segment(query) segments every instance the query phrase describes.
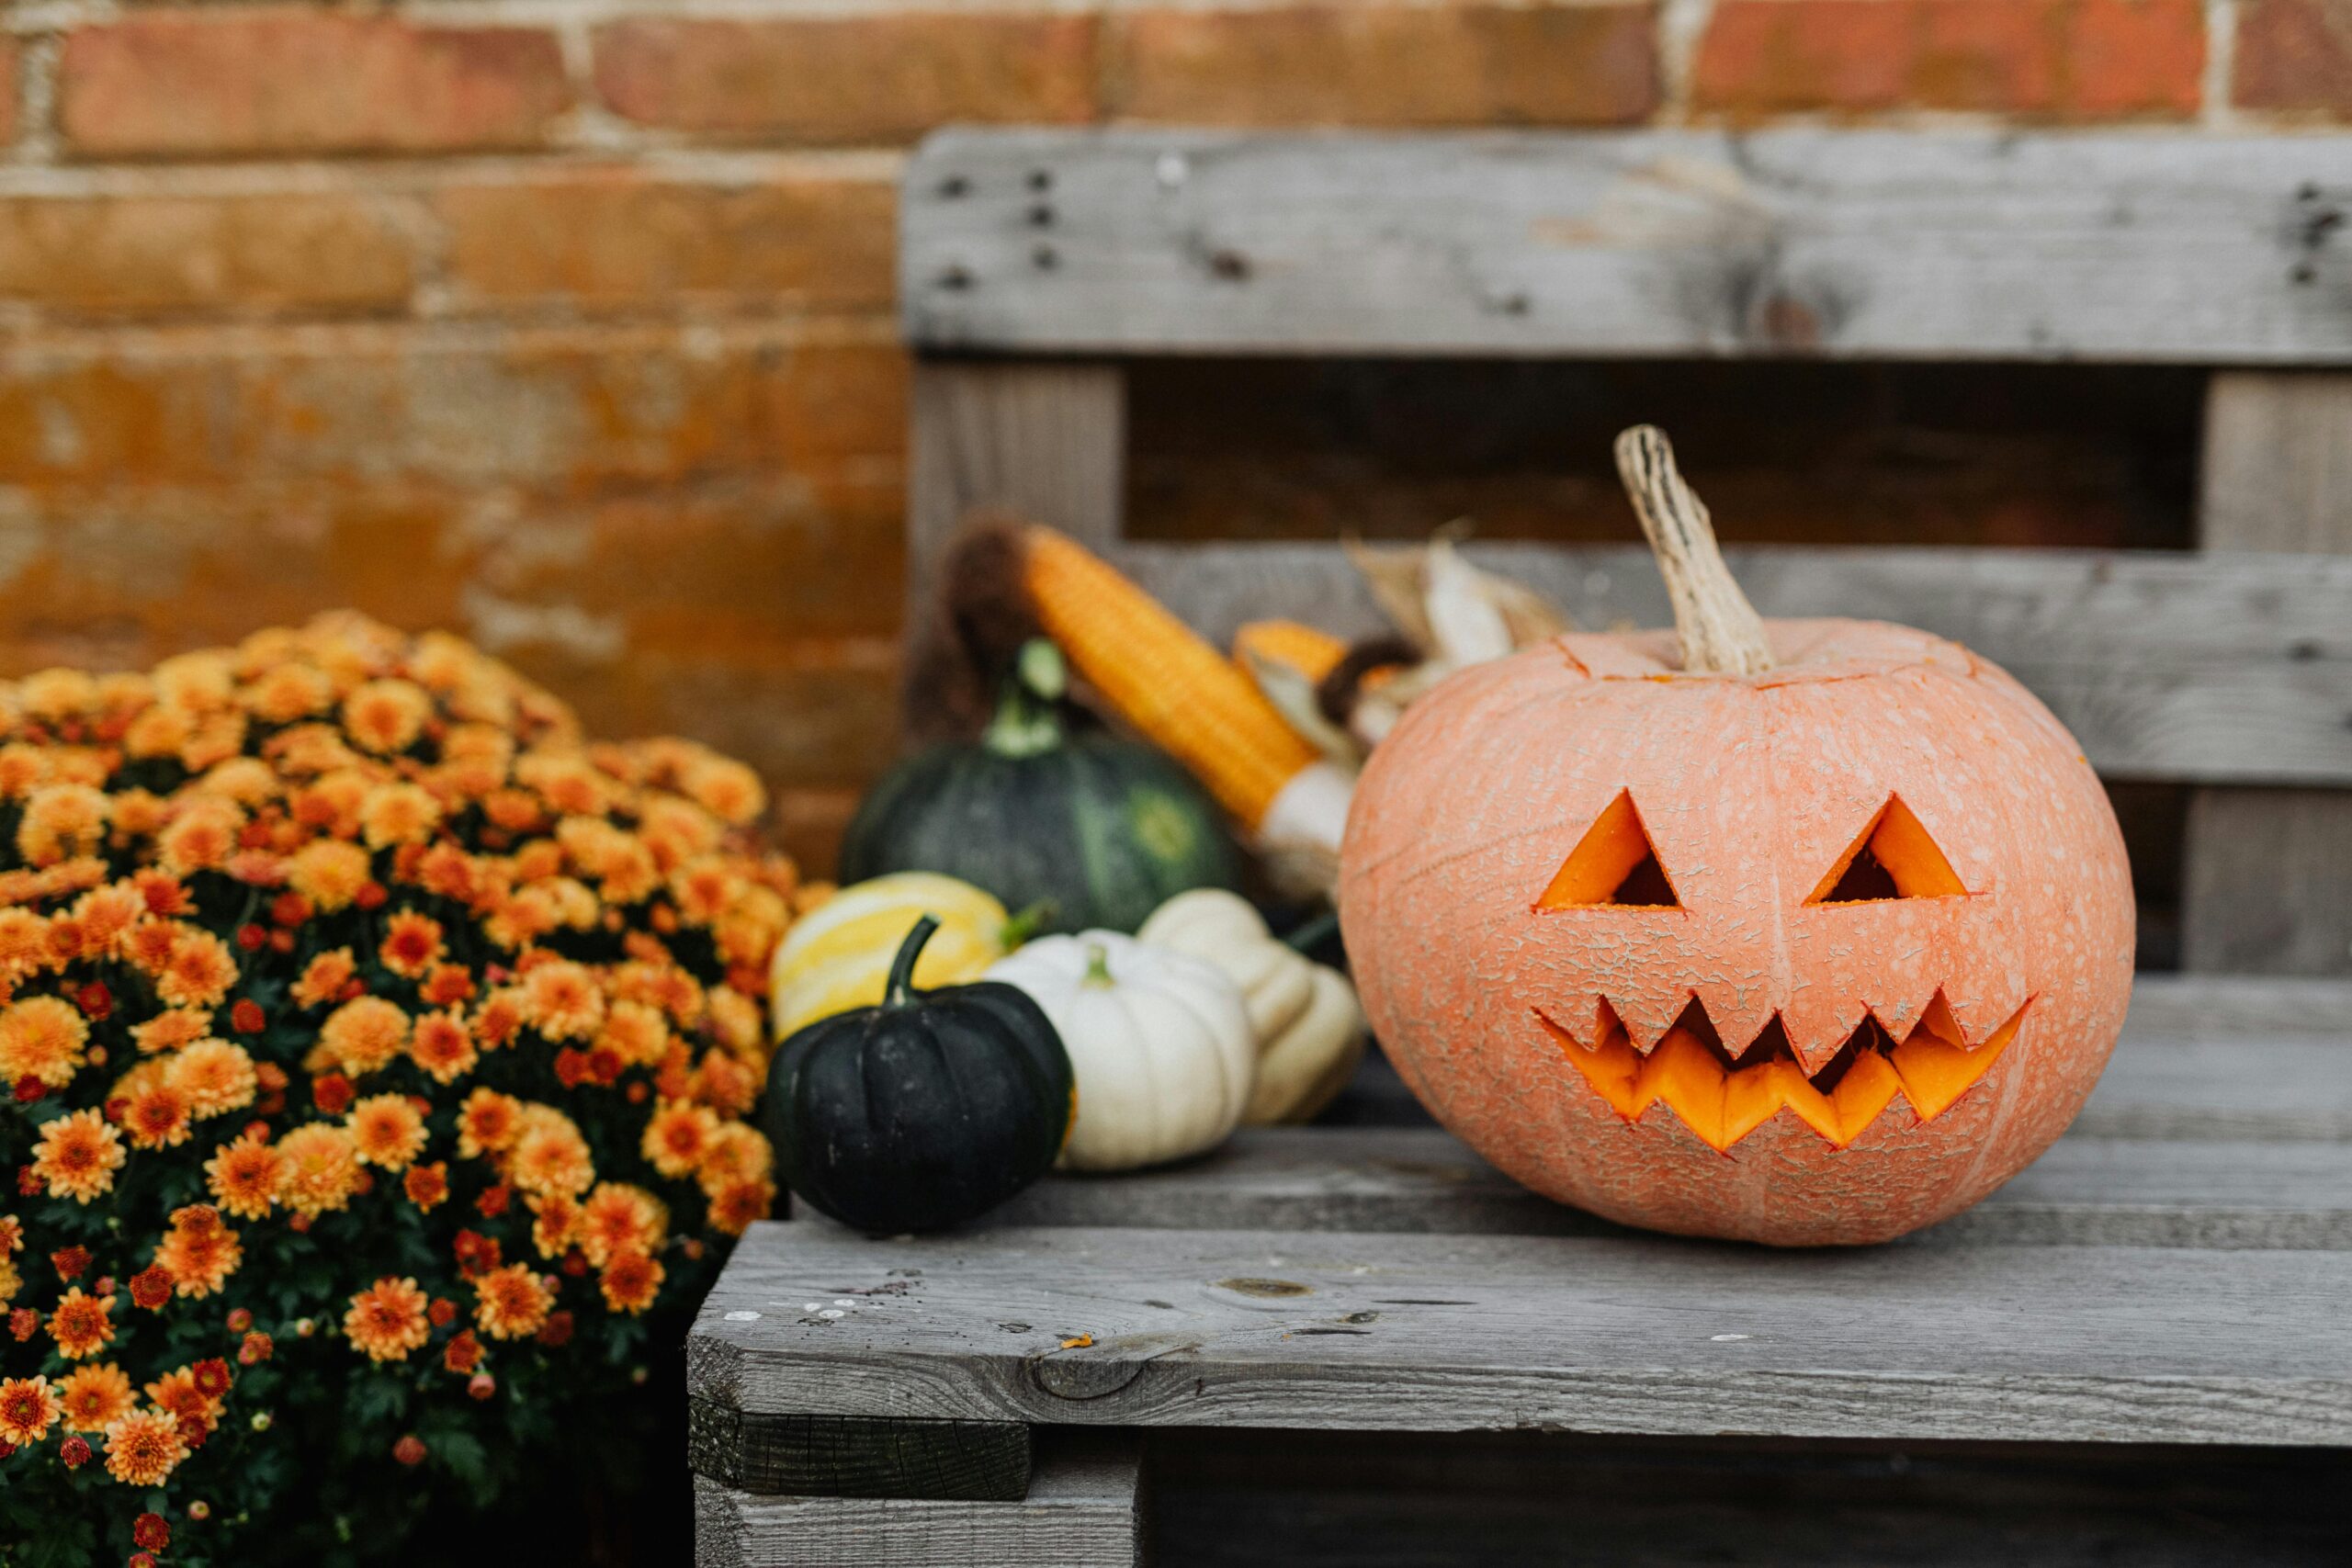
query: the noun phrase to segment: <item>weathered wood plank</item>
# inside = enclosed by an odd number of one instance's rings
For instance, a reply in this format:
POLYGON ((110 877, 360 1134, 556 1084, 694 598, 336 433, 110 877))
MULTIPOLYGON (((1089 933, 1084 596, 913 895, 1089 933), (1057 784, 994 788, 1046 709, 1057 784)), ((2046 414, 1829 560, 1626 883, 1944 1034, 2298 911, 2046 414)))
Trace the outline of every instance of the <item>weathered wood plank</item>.
POLYGON ((1029 1427, 1014 1422, 912 1420, 752 1412, 698 1394, 688 1401, 688 1465, 694 1472, 746 1494, 1017 1501, 1029 1485, 1033 1456, 1029 1427))
POLYGON ((2136 978, 2125 1027, 2125 1038, 2181 1037, 2338 1037, 2352 1044, 2352 982, 2321 977, 2143 974, 2136 978))
POLYGON ((1221 1426, 1438 1431, 1525 1427, 1647 1433, 2352 1445, 2352 1253, 2052 1247, 1900 1247, 1800 1253, 1645 1237, 1462 1236, 1031 1228, 876 1243, 810 1224, 755 1227, 707 1301, 689 1340, 689 1388, 725 1387, 744 1408, 1097 1425, 1221 1426), (800 1314, 800 1302, 888 1279, 911 1279, 914 1289, 830 1321, 800 1314))
POLYGON ((1133 1568, 1141 1559, 1143 1519, 1139 1445, 1132 1435, 1117 1433, 1061 1434, 1043 1441, 1035 1478, 1024 1498, 996 1502, 894 1498, 884 1500, 754 1495, 698 1476, 695 1495, 695 1561, 698 1568, 973 1568, 979 1564, 1035 1565, 1038 1568, 1133 1568))
POLYGON ((1001 508, 1099 545, 1115 537, 1122 508, 1125 441, 1124 377, 1115 367, 1035 363, 918 363, 911 386, 909 474, 908 604, 918 611, 927 604, 934 570, 949 537, 972 511, 1001 508))
MULTIPOLYGON (((1860 615, 1919 626, 1956 639, 2014 673, 2069 724, 2101 773, 2120 778, 2352 784, 2352 561, 2322 558, 1981 549, 1770 547, 1725 552, 1747 593, 1767 615, 1860 615)), ((1333 547, 1293 544, 1125 545, 1115 551, 1118 562, 1194 626, 1222 642, 1246 619, 1311 613, 1318 623, 1352 635, 1383 625, 1358 573, 1333 547)), ((1500 545, 1474 547, 1472 557, 1548 594, 1587 626, 1667 625, 1669 617, 1654 565, 1636 548, 1500 545)))
MULTIPOLYGON (((1435 1127, 1250 1129, 1207 1157, 1178 1167, 1121 1177, 1055 1176, 1033 1187, 988 1218, 990 1227, 1055 1226, 1583 1235, 1630 1234, 1604 1220, 1542 1199, 1502 1175, 1452 1135, 1435 1127)), ((1975 1209, 1905 1240, 1911 1246, 2036 1245, 2352 1249, 2352 1142, 2068 1138, 1975 1209)))
MULTIPOLYGON (((2201 790, 2191 799, 2184 856, 2183 960, 2188 968, 2274 974, 2352 975, 2352 795, 2307 790, 2201 790)), ((2214 376, 2209 394, 2199 522, 2202 541, 2209 548, 2352 555, 2352 376, 2236 372, 2214 376)), ((2338 616, 2352 623, 2351 606, 2338 616)))
POLYGON ((1747 133, 1247 134, 1178 130, 947 130, 925 142, 902 184, 899 295, 906 335, 924 348, 1045 352, 1694 355, 1745 355, 2318 364, 2352 359, 2352 258, 2340 228, 2352 186, 2352 137, 1789 130, 1747 133))

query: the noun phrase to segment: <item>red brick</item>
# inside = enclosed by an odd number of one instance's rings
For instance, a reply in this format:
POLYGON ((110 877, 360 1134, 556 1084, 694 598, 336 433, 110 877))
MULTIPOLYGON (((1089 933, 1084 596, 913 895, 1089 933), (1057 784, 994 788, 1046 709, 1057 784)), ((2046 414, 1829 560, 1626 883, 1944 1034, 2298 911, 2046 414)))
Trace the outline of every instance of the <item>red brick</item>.
POLYGON ((594 78, 599 94, 613 110, 638 122, 720 137, 816 143, 909 141, 947 121, 1085 121, 1094 113, 1095 20, 1081 15, 961 13, 782 19, 630 19, 602 28, 594 34, 594 78))
POLYGON ((2339 120, 2352 118, 2352 6, 2342 0, 2244 0, 2239 17, 2233 88, 2233 102, 2244 107, 2288 112, 2339 120))
POLYGON ((1915 110, 1973 111, 2041 120, 2082 121, 2193 116, 2199 108, 2206 46, 2202 0, 1722 0, 1701 43, 1693 85, 1694 107, 1742 118, 1797 112, 1867 115, 1915 110))
POLYGON ((1623 123, 1646 118, 1658 102, 1655 6, 1647 4, 1498 5, 1329 5, 1261 10, 1171 9, 1113 14, 1106 40, 1106 110, 1136 119, 1248 125, 1326 124, 1391 126, 1623 123))
POLYGON ((20 45, 13 37, 0 37, 0 142, 14 141, 19 130, 19 81, 21 59, 20 45))
POLYGON ((356 195, 291 193, 215 197, 26 197, 0 199, 0 293, 59 313, 98 316, 206 312, 352 311, 403 306, 414 282, 408 243, 390 202, 356 195))
POLYGON ((435 152, 532 146, 542 141, 571 98, 557 39, 551 32, 526 28, 426 26, 389 16, 340 14, 288 6, 157 12, 77 29, 66 37, 59 64, 58 113, 61 134, 74 152, 95 156, 193 156, 281 152, 435 152))
POLYGON ((166 354, 51 354, 22 344, 0 377, 0 485, 375 483, 390 480, 595 495, 728 476, 791 476, 812 490, 895 476, 903 455, 907 362, 895 345, 861 343, 800 344, 756 335, 704 345, 685 328, 452 335, 445 331, 321 325, 266 337, 192 335, 166 354))
POLYGON ((761 307, 887 308, 893 297, 895 186, 889 180, 786 175, 738 184, 687 183, 620 172, 449 187, 435 199, 447 235, 447 274, 462 302, 560 302, 589 307, 743 302, 761 307))

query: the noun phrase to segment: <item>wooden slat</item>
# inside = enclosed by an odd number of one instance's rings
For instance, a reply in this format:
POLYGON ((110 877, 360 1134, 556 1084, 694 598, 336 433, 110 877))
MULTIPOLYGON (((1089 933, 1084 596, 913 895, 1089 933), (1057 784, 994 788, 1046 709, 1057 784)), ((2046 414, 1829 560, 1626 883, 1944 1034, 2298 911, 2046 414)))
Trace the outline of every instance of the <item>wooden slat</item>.
MULTIPOLYGON (((1497 1171, 1449 1134, 1433 1127, 1246 1129, 1211 1156, 1173 1168, 1114 1179, 1057 1176, 1029 1189, 987 1220, 994 1227, 1051 1226, 1585 1235, 1628 1234, 1605 1221, 1540 1198, 1497 1171)), ((2037 1163, 1967 1213, 1906 1239, 1907 1246, 2040 1245, 2334 1249, 2352 1248, 2352 1142, 2064 1138, 2037 1163)))
POLYGON ((725 1385, 747 1409, 1099 1425, 1214 1426, 1442 1431, 1521 1427, 1679 1434, 2352 1445, 2352 1253, 2053 1247, 1898 1247, 1803 1253, 1657 1239, 1029 1228, 878 1243, 804 1224, 754 1227, 709 1297, 689 1340, 689 1388, 725 1385), (916 1289, 837 1320, 807 1319, 798 1303, 889 1278, 914 1279, 916 1289))
POLYGON ((1330 135, 1159 130, 945 131, 923 144, 902 186, 900 297, 907 336, 922 348, 1045 352, 1566 355, 1800 355, 2299 365, 2352 360, 2352 264, 2339 228, 2352 188, 2352 137, 2179 134, 1847 131, 1790 129, 1739 135, 1702 131, 1330 135))
MULTIPOLYGON (((1769 547, 1725 552, 1744 588, 1767 615, 1849 615, 1917 626, 1952 637, 2008 670, 2052 706, 2108 776, 2212 782, 2352 784, 2352 561, 2322 558, 1984 549, 1769 547)), ((1299 544, 1125 545, 1117 547, 1118 561, 1192 624, 1221 641, 1246 619, 1306 613, 1331 629, 1358 634, 1382 625, 1355 570, 1334 547, 1299 544)), ((1588 627, 1668 623, 1656 567, 1636 548, 1496 545, 1473 548, 1473 558, 1544 592, 1588 627)))
POLYGON ((745 1494, 1005 1501, 1022 1498, 1032 1479, 1031 1429, 1022 1423, 881 1419, 748 1412, 711 1398, 696 1396, 688 1401, 688 1466, 695 1474, 745 1494))
MULTIPOLYGON (((2182 936, 2184 963, 2192 969, 2312 975, 2352 974, 2352 795, 2307 790, 2201 790, 2191 799, 2185 849, 2182 936)), ((2205 546, 2226 549, 2352 555, 2352 376, 2239 372, 2215 376, 2209 395, 2199 525, 2205 546)))
POLYGON ((1070 1434, 1042 1442, 1036 1472, 1025 1499, 996 1502, 757 1496, 698 1476, 695 1495, 695 1562, 698 1568, 1132 1568, 1140 1561, 1143 1520, 1139 1446, 1130 1435, 1070 1434))
POLYGON ((1120 515, 1125 445, 1124 378, 1116 367, 1045 363, 954 364, 921 363, 916 367, 911 389, 908 560, 908 602, 917 614, 926 603, 939 557, 954 530, 975 510, 1003 509, 1099 545, 1115 537, 1120 515))
POLYGON ((2352 1046, 2352 983, 2329 978, 2213 975, 2142 975, 2136 977, 2124 1032, 2127 1038, 2279 1036, 2306 1037, 2335 1036, 2352 1046))

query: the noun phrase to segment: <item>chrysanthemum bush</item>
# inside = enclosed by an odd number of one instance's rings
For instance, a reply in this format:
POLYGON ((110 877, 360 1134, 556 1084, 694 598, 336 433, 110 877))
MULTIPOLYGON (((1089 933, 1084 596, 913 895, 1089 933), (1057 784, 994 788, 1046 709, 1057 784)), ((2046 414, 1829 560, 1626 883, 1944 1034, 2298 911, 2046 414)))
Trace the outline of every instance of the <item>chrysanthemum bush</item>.
POLYGON ((339 615, 124 676, 48 671, 0 690, 0 1564, 234 1563, 365 1558, 440 1492, 487 1501, 601 1417, 678 1336, 732 1238, 772 1205, 771 1149, 747 1122, 767 1066, 761 1009, 767 960, 804 893, 787 862, 754 855, 745 832, 764 804, 749 770, 690 742, 587 745, 561 704, 452 637, 409 637, 339 615))

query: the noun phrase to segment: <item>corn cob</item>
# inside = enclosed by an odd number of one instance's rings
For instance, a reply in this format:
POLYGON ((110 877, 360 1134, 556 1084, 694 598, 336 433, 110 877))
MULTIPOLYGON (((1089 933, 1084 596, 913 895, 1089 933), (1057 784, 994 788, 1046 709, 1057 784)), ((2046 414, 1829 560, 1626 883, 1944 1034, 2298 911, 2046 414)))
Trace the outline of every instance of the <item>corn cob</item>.
POLYGON ((1059 645, 1080 673, 1131 726, 1188 769, 1223 807, 1248 828, 1257 829, 1284 785, 1319 759, 1310 744, 1293 731, 1239 669, 1106 562, 1059 533, 1040 526, 1028 529, 1025 583, 1042 629, 1059 645))
POLYGON ((1247 623, 1235 633, 1233 654, 1236 660, 1247 667, 1252 659, 1289 668, 1310 683, 1321 682, 1346 654, 1348 646, 1344 639, 1305 624, 1285 620, 1268 620, 1247 623))

